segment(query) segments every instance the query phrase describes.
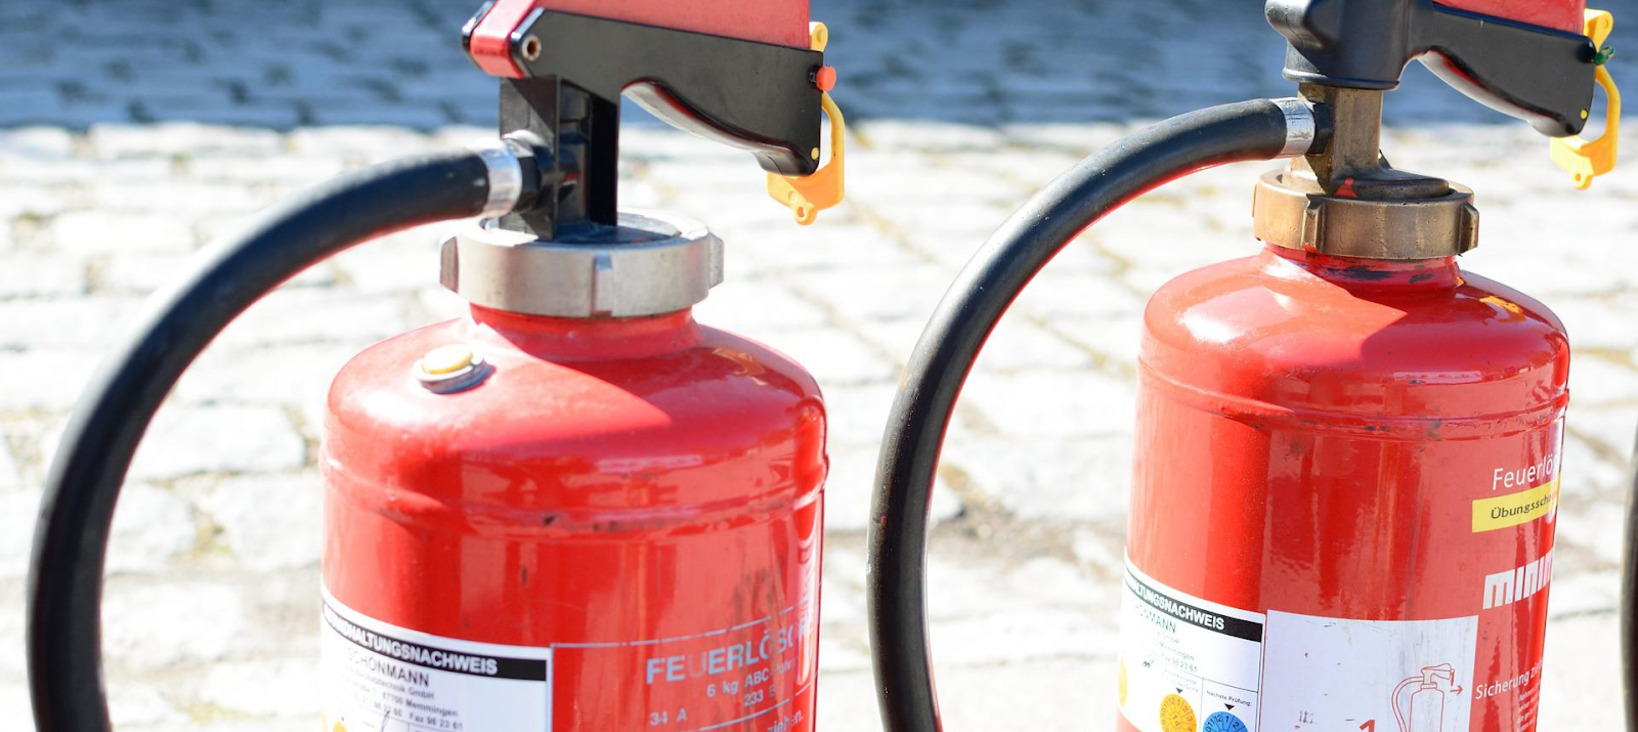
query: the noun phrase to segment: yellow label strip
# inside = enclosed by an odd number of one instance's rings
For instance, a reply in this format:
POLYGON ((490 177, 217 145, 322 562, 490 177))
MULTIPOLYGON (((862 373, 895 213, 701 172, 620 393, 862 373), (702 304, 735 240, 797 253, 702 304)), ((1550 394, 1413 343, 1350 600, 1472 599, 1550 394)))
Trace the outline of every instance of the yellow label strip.
POLYGON ((1478 499, 1473 502, 1472 531, 1478 533, 1522 525, 1547 515, 1556 508, 1560 482, 1556 478, 1550 482, 1524 491, 1490 498, 1478 499))

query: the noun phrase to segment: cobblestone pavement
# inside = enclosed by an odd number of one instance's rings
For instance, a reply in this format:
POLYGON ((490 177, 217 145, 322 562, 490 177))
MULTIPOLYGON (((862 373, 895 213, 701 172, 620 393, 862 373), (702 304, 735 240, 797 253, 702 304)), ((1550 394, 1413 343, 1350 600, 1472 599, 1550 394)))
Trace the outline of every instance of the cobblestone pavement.
MULTIPOLYGON (((705 218, 728 242, 730 277, 697 312, 702 320, 771 343, 806 364, 823 384, 834 418, 823 620, 821 728, 838 731, 876 728, 863 620, 863 536, 876 443, 903 359, 954 272, 1005 215, 1059 171, 1148 118, 1228 99, 1288 92, 1275 71, 1280 52, 1252 2, 823 2, 816 15, 832 22, 847 104, 856 114, 847 204, 803 230, 760 192, 761 175, 750 158, 668 130, 637 126, 625 136, 625 201, 705 218)), ((10 0, 0 5, 0 127, 0 211, 0 373, 0 492, 0 719, 28 719, 20 639, 23 577, 41 478, 67 414, 109 344, 125 335, 144 296, 185 269, 191 251, 255 210, 349 167, 480 138, 493 91, 449 49, 449 24, 468 11, 463 2, 349 3, 145 2, 60 5, 10 0)), ((1238 165, 1199 175, 1147 196, 1082 237, 1030 288, 992 341, 967 392, 943 462, 931 579, 941 688, 952 729, 1100 730, 1113 713, 1114 617, 1126 511, 1138 311, 1149 292, 1178 272, 1256 250, 1249 219, 1250 184, 1263 165, 1238 165)), ((317 419, 328 379, 351 354, 381 338, 461 312, 459 300, 435 286, 437 226, 371 243, 302 275, 234 324, 187 376, 144 443, 117 516, 107 592, 107 667, 120 729, 249 731, 310 728, 316 701, 317 419)), ((1388 102, 1396 128, 1385 145, 1399 166, 1447 175, 1478 188, 1486 218, 1483 245, 1464 264, 1537 295, 1564 318, 1576 349, 1543 731, 1617 728, 1613 613, 1626 450, 1638 421, 1638 332, 1625 315, 1638 308, 1638 174, 1623 171, 1578 194, 1547 160, 1545 143, 1520 125, 1502 124, 1419 75, 1388 102)))

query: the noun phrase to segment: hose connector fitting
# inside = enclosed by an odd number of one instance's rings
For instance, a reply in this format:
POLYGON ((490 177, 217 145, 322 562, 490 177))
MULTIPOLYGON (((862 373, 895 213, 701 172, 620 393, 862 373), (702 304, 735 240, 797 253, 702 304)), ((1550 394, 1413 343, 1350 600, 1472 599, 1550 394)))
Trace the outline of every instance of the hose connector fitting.
POLYGON ((1286 133, 1286 144, 1277 157, 1287 158, 1305 155, 1323 146, 1319 138, 1319 124, 1313 103, 1299 97, 1272 99, 1284 114, 1286 133))
POLYGON ((525 178, 518 147, 528 147, 524 142, 511 139, 501 139, 476 149, 485 165, 487 173, 488 197, 481 218, 497 218, 513 211, 525 195, 525 178))

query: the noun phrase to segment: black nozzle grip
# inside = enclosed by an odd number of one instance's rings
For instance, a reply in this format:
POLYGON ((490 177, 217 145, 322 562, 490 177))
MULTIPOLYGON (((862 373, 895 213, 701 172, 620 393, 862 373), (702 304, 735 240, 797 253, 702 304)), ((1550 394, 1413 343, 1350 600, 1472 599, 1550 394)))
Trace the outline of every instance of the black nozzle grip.
POLYGON ((616 102, 623 92, 656 116, 678 128, 751 152, 766 171, 792 176, 806 176, 816 171, 819 161, 813 153, 820 146, 821 92, 812 80, 824 61, 819 51, 540 9, 515 32, 514 38, 534 40, 515 46, 514 61, 530 77, 557 77, 604 100, 616 102))
POLYGON ((1270 23, 1289 43, 1284 76, 1300 82, 1364 89, 1391 89, 1397 86, 1404 68, 1412 59, 1419 60, 1458 90, 1493 109, 1526 121, 1543 134, 1556 137, 1578 134, 1586 123, 1595 84, 1595 47, 1586 36, 1445 7, 1430 0, 1268 0, 1264 9, 1270 23))

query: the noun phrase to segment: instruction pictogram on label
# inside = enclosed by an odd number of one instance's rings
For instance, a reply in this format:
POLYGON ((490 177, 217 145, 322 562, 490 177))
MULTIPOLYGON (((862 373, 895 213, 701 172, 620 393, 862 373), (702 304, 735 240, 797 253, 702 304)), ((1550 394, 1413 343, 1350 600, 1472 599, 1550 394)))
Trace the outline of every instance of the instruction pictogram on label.
POLYGON ((1267 728, 1300 732, 1333 732, 1337 730, 1376 730, 1380 732, 1468 732, 1472 697, 1473 671, 1478 625, 1476 616, 1434 620, 1400 621, 1372 621, 1311 616, 1269 611, 1264 680, 1266 687, 1262 720, 1267 728))

